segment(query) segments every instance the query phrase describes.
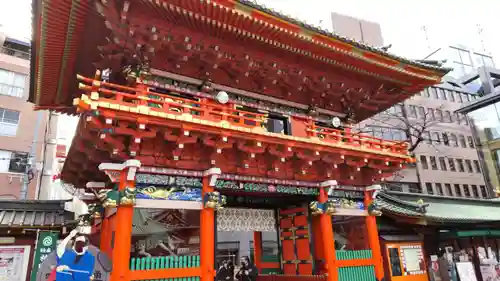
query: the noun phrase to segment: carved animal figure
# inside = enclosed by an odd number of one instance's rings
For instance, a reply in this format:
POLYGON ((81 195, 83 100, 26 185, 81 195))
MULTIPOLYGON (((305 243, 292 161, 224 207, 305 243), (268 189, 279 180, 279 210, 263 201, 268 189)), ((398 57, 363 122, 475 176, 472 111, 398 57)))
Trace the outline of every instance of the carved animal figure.
POLYGON ((372 201, 368 207, 368 211, 369 215, 376 216, 381 216, 382 214, 382 209, 380 205, 375 201, 372 201))
POLYGON ((312 215, 319 215, 323 214, 323 208, 322 204, 317 201, 313 201, 309 203, 309 208, 311 211, 312 215))
POLYGON ((204 207, 207 208, 217 209, 221 209, 226 202, 226 196, 222 195, 220 195, 220 193, 216 191, 212 192, 210 192, 205 194, 204 199, 204 207))
POLYGON ((325 213, 329 215, 332 215, 336 213, 336 210, 335 203, 331 201, 327 201, 325 204, 325 213))
POLYGON ((169 188, 171 189, 163 188, 158 188, 154 186, 150 186, 145 188, 139 189, 139 191, 138 192, 147 196, 153 199, 168 199, 171 195, 173 192, 180 191, 180 189, 176 188, 169 188))
POLYGON ((128 185, 125 189, 119 192, 120 204, 121 205, 135 205, 136 197, 136 189, 131 187, 128 187, 128 185))

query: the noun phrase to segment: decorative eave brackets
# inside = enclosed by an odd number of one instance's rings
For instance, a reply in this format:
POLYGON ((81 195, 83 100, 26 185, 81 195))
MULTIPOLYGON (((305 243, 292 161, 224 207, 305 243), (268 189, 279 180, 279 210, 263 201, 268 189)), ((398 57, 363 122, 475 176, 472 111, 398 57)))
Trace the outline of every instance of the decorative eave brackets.
POLYGON ((335 180, 326 180, 328 181, 321 182, 320 185, 321 188, 327 188, 327 191, 328 195, 332 195, 333 190, 335 190, 335 189, 338 184, 339 183, 335 180))
POLYGON ((203 174, 204 177, 208 176, 209 177, 209 186, 211 187, 215 187, 217 179, 218 179, 221 174, 221 169, 219 168, 214 167, 205 171, 203 174))
POLYGON ((126 161, 123 163, 102 163, 98 166, 99 170, 104 171, 109 178, 110 178, 111 182, 115 183, 119 182, 120 176, 120 172, 128 168, 126 180, 131 181, 135 180, 135 175, 137 171, 141 166, 140 160, 131 159, 126 161))

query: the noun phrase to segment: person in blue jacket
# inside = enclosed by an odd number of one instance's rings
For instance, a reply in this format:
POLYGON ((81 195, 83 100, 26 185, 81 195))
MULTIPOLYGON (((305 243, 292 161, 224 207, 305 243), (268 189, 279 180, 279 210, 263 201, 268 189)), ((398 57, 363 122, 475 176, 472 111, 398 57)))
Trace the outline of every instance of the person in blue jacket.
POLYGON ((65 238, 57 248, 57 258, 56 277, 56 281, 89 281, 93 279, 93 275, 95 263, 95 258, 88 250, 87 252, 89 242, 87 237, 83 235, 78 235, 78 230, 72 230, 69 235, 65 238), (74 241, 71 248, 67 248, 68 243, 74 239, 74 241))

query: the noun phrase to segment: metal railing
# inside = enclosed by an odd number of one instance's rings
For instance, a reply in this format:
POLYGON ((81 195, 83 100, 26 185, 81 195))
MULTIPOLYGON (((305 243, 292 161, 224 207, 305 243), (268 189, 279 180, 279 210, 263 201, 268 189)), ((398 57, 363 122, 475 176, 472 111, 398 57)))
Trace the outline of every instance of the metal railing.
POLYGON ((14 49, 9 48, 4 46, 1 46, 0 49, 0 53, 15 57, 28 60, 30 59, 30 53, 14 49))

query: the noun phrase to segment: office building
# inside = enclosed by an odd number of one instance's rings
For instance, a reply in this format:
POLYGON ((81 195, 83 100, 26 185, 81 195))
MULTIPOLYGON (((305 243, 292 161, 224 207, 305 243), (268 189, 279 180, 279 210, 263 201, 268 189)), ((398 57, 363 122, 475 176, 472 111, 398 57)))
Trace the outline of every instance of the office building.
POLYGON ((411 139, 410 143, 415 146, 414 152, 417 163, 388 179, 387 188, 392 191, 416 193, 444 196, 478 198, 489 198, 494 195, 493 191, 485 184, 481 162, 476 149, 476 144, 469 120, 466 116, 455 111, 465 104, 478 99, 477 95, 454 83, 445 80, 441 85, 429 88, 399 105, 394 106, 385 112, 365 121, 360 128, 364 132, 369 133, 375 136, 396 141, 405 141, 411 139))
POLYGON ((359 42, 373 46, 378 47, 382 47, 384 43, 382 35, 382 31, 380 25, 377 23, 364 20, 332 12, 331 16, 333 31, 338 34, 352 39, 359 42))
POLYGON ((35 198, 39 187, 39 174, 36 168, 40 167, 43 151, 43 142, 48 120, 48 113, 42 111, 34 112, 32 103, 27 102, 29 91, 30 61, 30 44, 25 42, 0 34, 0 198, 7 199, 35 198), (23 189, 23 178, 27 171, 26 166, 29 160, 30 151, 35 156, 32 160, 33 165, 28 174, 30 182, 27 191, 23 189))
POLYGON ((500 164, 500 93, 498 88, 499 84, 500 70, 486 67, 478 69, 475 74, 471 74, 460 81, 468 88, 468 83, 474 83, 480 86, 477 91, 483 96, 478 99, 463 105, 457 112, 467 115, 472 122, 476 142, 478 145, 478 150, 481 161, 485 171, 485 177, 488 184, 497 195, 500 194, 500 177, 499 179, 500 164))

